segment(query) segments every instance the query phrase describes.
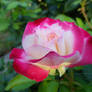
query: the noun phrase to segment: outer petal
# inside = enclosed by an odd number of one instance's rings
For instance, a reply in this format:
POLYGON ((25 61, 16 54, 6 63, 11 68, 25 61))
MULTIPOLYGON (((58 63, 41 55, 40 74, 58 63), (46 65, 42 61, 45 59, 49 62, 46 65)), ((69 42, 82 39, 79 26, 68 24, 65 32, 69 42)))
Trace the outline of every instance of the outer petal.
POLYGON ((86 31, 83 29, 79 27, 78 27, 81 31, 84 38, 86 38, 90 36, 90 34, 86 31))
POLYGON ((71 31, 74 36, 74 47, 73 48, 75 52, 76 50, 81 52, 79 53, 82 53, 82 49, 84 45, 84 39, 89 36, 90 36, 90 34, 86 32, 86 31, 81 28, 80 28, 73 23, 71 22, 60 22, 60 24, 63 30, 66 31, 71 31))
POLYGON ((13 66, 16 72, 17 72, 29 78, 30 79, 38 81, 38 82, 43 80, 44 79, 48 76, 48 71, 44 70, 37 66, 33 65, 30 63, 28 63, 28 57, 27 59, 25 53, 23 49, 18 49, 14 48, 11 53, 10 56, 10 58, 13 58, 14 60, 13 66))
POLYGON ((41 24, 42 26, 44 23, 48 23, 50 25, 55 23, 59 21, 54 19, 49 18, 45 17, 47 18, 43 18, 33 21, 35 22, 28 22, 28 25, 27 23, 23 36, 23 40, 27 35, 31 35, 35 32, 34 29, 35 27, 41 24))
POLYGON ((45 20, 49 18, 42 18, 37 20, 36 20, 33 22, 28 22, 25 29, 23 36, 23 40, 27 35, 32 35, 35 31, 34 32, 34 28, 44 21, 45 20))
POLYGON ((48 75, 48 71, 44 70, 37 66, 31 64, 20 62, 22 61, 18 61, 20 60, 18 59, 14 61, 13 66, 16 72, 21 74, 29 78, 30 79, 34 80, 38 82, 44 80, 48 75))
POLYGON ((22 40, 23 40, 26 36, 31 34, 31 35, 36 31, 33 30, 35 26, 34 23, 35 22, 28 22, 25 29, 22 40))
POLYGON ((44 23, 48 23, 50 25, 56 23, 58 20, 46 17, 42 18, 41 18, 34 21, 34 24, 37 26, 41 24, 42 26, 44 23))
POLYGON ((83 50, 82 57, 81 61, 76 64, 71 65, 70 67, 74 67, 82 65, 92 64, 92 36, 88 37, 85 41, 84 49, 83 50))
POLYGON ((13 49, 10 54, 9 57, 11 59, 22 58, 23 54, 24 54, 24 50, 20 48, 13 48, 13 49))

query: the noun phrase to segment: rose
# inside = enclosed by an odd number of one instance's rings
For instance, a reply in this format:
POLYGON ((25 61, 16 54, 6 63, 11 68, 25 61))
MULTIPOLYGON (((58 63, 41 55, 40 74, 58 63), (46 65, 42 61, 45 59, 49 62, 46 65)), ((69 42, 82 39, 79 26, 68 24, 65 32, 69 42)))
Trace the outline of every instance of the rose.
POLYGON ((22 43, 23 49, 15 48, 12 51, 10 55, 10 59, 14 59, 13 66, 16 72, 17 72, 33 80, 40 81, 41 81, 47 77, 49 73, 50 74, 55 74, 57 68, 58 72, 59 70, 60 76, 64 73, 66 68, 68 67, 72 67, 89 64, 92 64, 92 36, 84 30, 73 23, 69 22, 62 22, 59 20, 57 20, 49 18, 42 18, 33 22, 29 22, 26 27, 23 36, 22 43))

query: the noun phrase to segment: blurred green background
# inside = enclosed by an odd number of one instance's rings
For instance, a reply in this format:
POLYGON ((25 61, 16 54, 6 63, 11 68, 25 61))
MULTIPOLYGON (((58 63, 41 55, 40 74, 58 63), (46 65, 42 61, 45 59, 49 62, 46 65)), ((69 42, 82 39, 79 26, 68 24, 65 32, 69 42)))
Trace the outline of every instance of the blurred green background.
POLYGON ((92 35, 92 0, 0 0, 0 92, 92 92, 92 65, 83 66, 81 67, 77 67, 70 69, 67 70, 66 74, 61 77, 61 78, 57 76, 58 74, 57 72, 56 76, 48 76, 43 82, 37 83, 34 81, 30 80, 27 78, 23 76, 16 74, 12 67, 12 62, 14 61, 10 61, 8 57, 9 56, 8 52, 9 53, 13 47, 21 46, 21 41, 23 32, 28 21, 33 21, 39 18, 46 17, 54 18, 55 19, 59 19, 63 21, 76 22, 74 23, 87 31, 92 35))

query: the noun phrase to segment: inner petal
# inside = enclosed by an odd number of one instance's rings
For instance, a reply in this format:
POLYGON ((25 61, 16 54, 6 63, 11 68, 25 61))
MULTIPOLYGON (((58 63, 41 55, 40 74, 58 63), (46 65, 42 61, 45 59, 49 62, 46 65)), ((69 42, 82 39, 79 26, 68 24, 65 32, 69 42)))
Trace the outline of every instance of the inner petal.
POLYGON ((73 48, 74 38, 71 30, 69 31, 64 31, 60 26, 58 23, 54 23, 56 24, 53 24, 49 26, 48 24, 44 24, 43 27, 39 26, 34 30, 36 30, 36 34, 38 37, 38 44, 42 45, 43 46, 51 49, 61 55, 67 55, 72 53, 73 52, 73 48))
POLYGON ((49 25, 45 24, 42 26, 40 26, 40 25, 35 28, 34 31, 35 29, 35 34, 29 35, 26 37, 25 38, 23 41, 23 47, 26 52, 30 55, 37 59, 42 57, 48 53, 48 52, 53 51, 59 54, 64 56, 65 55, 71 54, 73 51, 73 41, 74 43, 73 35, 71 31, 64 31, 58 23, 54 23, 56 24, 49 25), (45 48, 47 49, 44 49, 45 48))
MULTIPOLYGON (((53 43, 54 46, 54 43, 52 41, 60 37, 61 36, 63 31, 61 31, 61 28, 58 23, 56 23, 51 25, 45 24, 42 26, 39 25, 39 26, 35 28, 36 32, 36 34, 38 37, 38 44, 43 45, 41 46, 47 47, 49 43, 53 43)), ((48 47, 51 49, 53 48, 48 47)))
POLYGON ((58 37, 54 31, 53 33, 49 33, 47 36, 48 41, 50 41, 54 39, 58 38, 58 37))
POLYGON ((68 32, 64 32, 63 37, 60 37, 57 42, 58 43, 58 47, 60 51, 59 54, 62 55, 67 55, 73 53, 73 47, 74 39, 73 35, 71 31, 66 31, 68 32))

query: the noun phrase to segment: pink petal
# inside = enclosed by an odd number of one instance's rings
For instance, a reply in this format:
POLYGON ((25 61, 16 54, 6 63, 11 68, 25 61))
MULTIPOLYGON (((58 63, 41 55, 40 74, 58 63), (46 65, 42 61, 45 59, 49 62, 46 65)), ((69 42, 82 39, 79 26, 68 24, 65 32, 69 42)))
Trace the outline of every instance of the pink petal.
POLYGON ((57 42, 59 50, 60 55, 64 55, 62 56, 71 54, 75 51, 73 50, 74 44, 74 37, 71 31, 66 31, 68 32, 64 32, 63 37, 60 37, 57 42))
MULTIPOLYGON (((35 30, 34 31, 35 27, 36 27, 41 24, 42 26, 44 23, 48 23, 50 25, 57 22, 58 21, 50 18, 42 18, 40 19, 39 19, 33 22, 28 22, 27 26, 26 27, 24 32, 22 41, 22 45, 24 49, 28 54, 34 54, 32 53, 34 52, 31 53, 30 50, 34 51, 32 50, 33 46, 31 46, 36 44, 39 45, 37 42, 37 39, 39 38, 36 37, 35 30)), ((41 51, 43 55, 47 55, 46 54, 48 51, 44 50, 45 49, 40 49, 41 51), (45 52, 46 52, 46 53, 45 53, 45 52)), ((38 54, 35 55, 36 56, 37 56, 38 58, 39 54, 39 49, 34 48, 37 50, 35 50, 38 54)), ((33 56, 35 56, 33 55, 31 55, 33 56)), ((40 48, 40 45, 39 47, 40 48)), ((41 55, 40 54, 40 56, 41 56, 41 55)), ((40 58, 41 57, 39 57, 39 58, 40 58)), ((38 47, 37 47, 37 48, 38 48, 38 47)))
POLYGON ((79 27, 79 28, 81 31, 84 38, 86 38, 90 36, 90 34, 86 31, 83 29, 79 27))
MULTIPOLYGON (((74 51, 80 51, 81 54, 82 52, 82 50, 84 49, 82 49, 84 45, 84 40, 85 38, 90 36, 90 34, 81 28, 80 28, 73 23, 71 22, 60 22, 60 24, 63 30, 66 31, 71 31, 74 37, 74 49, 73 47, 74 51)), ((70 40, 70 39, 69 38, 69 40, 70 40)))
POLYGON ((85 44, 83 50, 82 57, 81 61, 76 64, 71 65, 70 67, 74 67, 83 65, 92 64, 92 36, 88 37, 85 41, 85 44))
POLYGON ((79 61, 81 57, 80 56, 79 52, 76 52, 66 56, 61 56, 56 53, 52 51, 53 52, 50 52, 46 55, 40 59, 29 60, 29 62, 36 63, 38 63, 42 65, 51 66, 52 67, 57 66, 61 64, 66 62, 70 63, 74 63, 73 64, 79 61))
MULTIPOLYGON (((30 58, 26 55, 27 54, 23 52, 23 55, 20 56, 20 62, 21 61, 24 63, 30 63, 30 64, 34 63, 38 63, 44 65, 53 67, 51 66, 57 66, 65 62, 71 63, 75 64, 74 63, 78 62, 81 57, 80 56, 79 52, 75 52, 69 55, 65 56, 61 56, 53 51, 50 52, 43 57, 39 59, 36 59, 30 58)), ((11 54, 13 54, 9 56, 13 56, 11 57, 15 59, 18 58, 19 58, 19 56, 16 56, 15 58, 16 53, 17 50, 17 54, 18 52, 18 48, 16 51, 14 49, 15 53, 14 54, 13 50, 11 54)), ((19 52, 21 52, 20 49, 19 52)))
POLYGON ((28 22, 25 29, 23 36, 23 40, 27 35, 30 35, 34 33, 34 31, 35 33, 34 28, 40 24, 42 22, 47 19, 49 18, 42 18, 37 20, 36 20, 33 22, 28 22))
POLYGON ((38 82, 44 80, 48 75, 48 71, 44 70, 37 66, 30 64, 21 62, 18 58, 17 60, 14 61, 13 66, 16 72, 25 76, 29 78, 30 79, 34 80, 38 82))
POLYGON ((16 72, 25 76, 29 78, 29 79, 36 80, 38 82, 44 80, 48 75, 48 71, 41 69, 41 68, 30 63, 28 63, 28 58, 25 57, 27 57, 23 49, 20 49, 14 48, 11 53, 10 56, 10 58, 14 59, 13 66, 16 72))
POLYGON ((51 49, 43 47, 43 46, 38 45, 34 45, 30 47, 28 53, 28 55, 30 55, 35 59, 39 59, 43 57, 51 51, 51 49))
POLYGON ((21 58, 24 52, 24 50, 20 48, 13 48, 13 49, 10 54, 9 57, 10 59, 21 58))
POLYGON ((50 25, 56 23, 58 20, 53 19, 46 17, 42 18, 41 18, 34 21, 35 25, 37 26, 41 24, 41 25, 45 23, 48 23, 50 25))
POLYGON ((58 20, 53 19, 49 18, 45 17, 47 18, 41 18, 37 20, 36 20, 33 22, 28 22, 25 29, 23 36, 23 40, 25 36, 33 34, 35 32, 34 29, 35 27, 41 24, 42 26, 44 23, 48 23, 50 25, 56 23, 58 20))
POLYGON ((35 26, 34 23, 35 22, 28 22, 25 29, 22 40, 28 35, 30 35, 34 33, 36 31, 33 30, 35 26))
MULTIPOLYGON (((38 44, 37 45, 33 43, 35 42, 31 40, 34 40, 34 36, 30 36, 30 38, 26 39, 24 39, 23 46, 26 53, 36 59, 39 59, 46 55, 46 54, 52 50, 52 49, 47 48, 42 46, 38 44)), ((28 37, 28 36, 27 35, 27 37, 28 37)))

